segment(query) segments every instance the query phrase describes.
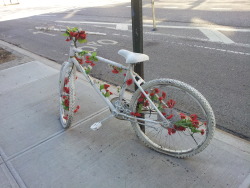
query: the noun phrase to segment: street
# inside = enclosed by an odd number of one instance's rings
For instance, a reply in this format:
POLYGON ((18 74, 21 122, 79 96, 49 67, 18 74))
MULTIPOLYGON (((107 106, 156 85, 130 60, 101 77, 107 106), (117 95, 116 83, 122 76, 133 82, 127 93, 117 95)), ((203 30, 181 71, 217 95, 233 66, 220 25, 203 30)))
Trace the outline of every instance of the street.
MULTIPOLYGON (((249 0, 238 2, 226 0, 216 1, 210 0, 172 1, 162 0, 155 2, 157 25, 157 31, 152 31, 152 17, 151 0, 143 1, 144 37, 144 53, 150 56, 150 61, 145 62, 145 81, 165 77, 180 80, 191 85, 200 91, 210 103, 215 113, 218 128, 234 134, 250 141, 250 126, 248 122, 250 115, 250 88, 249 84, 250 78, 250 11, 250 4, 249 0)), ((123 63, 123 58, 116 53, 120 49, 127 49, 132 51, 132 39, 131 10, 130 1, 126 0, 101 1, 101 3, 86 1, 84 5, 75 0, 73 5, 69 3, 62 3, 58 1, 46 1, 39 4, 30 4, 28 0, 25 0, 18 5, 0 6, 0 39, 57 62, 61 64, 63 61, 67 60, 69 43, 67 43, 61 33, 54 31, 46 31, 35 28, 38 27, 53 28, 80 27, 91 32, 98 32, 106 35, 88 35, 88 43, 81 49, 96 51, 100 56, 123 63)), ((92 76, 116 84, 121 83, 122 78, 111 73, 111 68, 99 64, 93 69, 92 76)))

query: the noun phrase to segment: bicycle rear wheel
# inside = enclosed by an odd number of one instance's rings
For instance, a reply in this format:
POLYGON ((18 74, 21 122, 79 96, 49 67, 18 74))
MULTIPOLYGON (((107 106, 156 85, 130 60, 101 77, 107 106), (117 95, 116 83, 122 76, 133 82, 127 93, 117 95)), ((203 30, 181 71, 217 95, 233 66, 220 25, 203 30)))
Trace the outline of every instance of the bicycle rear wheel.
POLYGON ((59 80, 59 99, 60 117, 60 121, 64 129, 65 128, 66 129, 70 127, 72 123, 73 119, 75 104, 75 76, 76 70, 75 66, 67 62, 63 63, 63 64, 61 68, 59 80))
POLYGON ((163 120, 139 89, 134 94, 131 100, 130 107, 133 115, 143 117, 146 119, 160 122, 159 124, 155 124, 141 121, 131 122, 136 133, 140 140, 147 146, 159 152, 179 158, 190 157, 200 152, 206 148, 210 142, 213 136, 215 128, 215 118, 212 109, 206 99, 194 88, 180 81, 169 79, 157 79, 144 84, 142 87, 147 94, 162 114, 169 122, 167 125, 163 123, 163 120), (140 127, 140 123, 144 123, 144 127, 140 127))

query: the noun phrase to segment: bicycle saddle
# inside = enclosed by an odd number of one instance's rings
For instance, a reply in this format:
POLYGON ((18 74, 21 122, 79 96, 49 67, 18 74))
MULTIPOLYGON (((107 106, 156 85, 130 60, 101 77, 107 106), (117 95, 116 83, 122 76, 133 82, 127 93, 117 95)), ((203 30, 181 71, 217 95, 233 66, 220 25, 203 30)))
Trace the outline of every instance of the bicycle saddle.
POLYGON ((142 62, 149 60, 149 59, 148 55, 140 53, 136 53, 126 50, 122 49, 118 51, 118 54, 122 56, 126 59, 126 63, 131 64, 135 63, 142 62))

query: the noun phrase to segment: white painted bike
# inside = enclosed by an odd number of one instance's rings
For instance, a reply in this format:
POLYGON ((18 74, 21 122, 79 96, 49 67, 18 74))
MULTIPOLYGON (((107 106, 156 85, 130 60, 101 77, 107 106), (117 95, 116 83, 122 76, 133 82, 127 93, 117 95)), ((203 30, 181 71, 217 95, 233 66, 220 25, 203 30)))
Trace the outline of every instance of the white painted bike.
POLYGON ((118 53, 125 58, 126 67, 116 62, 92 54, 87 54, 80 49, 76 48, 75 42, 71 43, 68 61, 63 63, 61 68, 59 81, 60 103, 60 120, 62 125, 65 129, 71 126, 74 114, 78 109, 75 105, 75 84, 76 70, 80 71, 82 74, 108 106, 112 114, 100 122, 95 123, 90 127, 94 130, 99 129, 104 121, 111 117, 115 117, 122 120, 130 121, 139 139, 147 146, 159 152, 179 158, 190 157, 200 152, 206 148, 212 139, 215 129, 215 119, 213 111, 208 102, 201 93, 189 85, 177 80, 169 79, 158 79, 146 82, 137 74, 133 70, 134 65, 139 62, 143 62, 149 60, 148 56, 144 54, 135 53, 125 50, 119 50, 118 53), (107 88, 107 85, 99 86, 95 84, 93 80, 89 75, 89 67, 85 68, 79 63, 79 59, 96 60, 102 63, 106 63, 112 66, 117 70, 122 70, 127 72, 120 90, 119 96, 109 100, 110 93, 107 88), (130 101, 127 101, 124 97, 125 92, 128 84, 133 82, 138 88, 134 93, 130 101))

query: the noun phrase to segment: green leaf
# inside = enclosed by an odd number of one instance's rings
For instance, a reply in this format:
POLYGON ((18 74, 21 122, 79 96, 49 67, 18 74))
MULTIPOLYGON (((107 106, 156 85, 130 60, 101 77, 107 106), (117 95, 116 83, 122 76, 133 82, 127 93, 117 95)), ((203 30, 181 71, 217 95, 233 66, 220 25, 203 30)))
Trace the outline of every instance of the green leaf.
POLYGON ((87 68, 85 71, 86 74, 89 74, 91 70, 90 68, 87 68))
POLYGON ((192 126, 192 122, 189 120, 184 119, 180 120, 176 122, 175 121, 175 125, 177 125, 179 127, 183 127, 187 128, 192 126))
POLYGON ((109 97, 110 95, 110 93, 108 92, 106 92, 105 97, 109 97))
POLYGON ((154 101, 157 101, 158 99, 159 98, 155 95, 152 97, 154 101))
POLYGON ((77 53, 81 56, 83 56, 89 53, 89 51, 82 50, 84 51, 77 53))
POLYGON ((200 133, 202 131, 195 129, 197 128, 190 128, 192 133, 200 133))
POLYGON ((100 90, 104 89, 104 85, 100 85, 100 90))
POLYGON ((159 105, 158 107, 159 111, 163 111, 163 109, 162 105, 159 105))
POLYGON ((65 106, 64 100, 61 105, 63 106, 64 110, 65 110, 69 111, 69 107, 65 106))
POLYGON ((80 43, 86 43, 88 41, 85 39, 78 39, 77 41, 80 43))
POLYGON ((68 37, 69 35, 69 33, 64 33, 61 35, 68 37))
POLYGON ((138 113, 142 113, 142 110, 143 104, 139 104, 138 109, 138 113))
POLYGON ((91 55, 95 57, 97 54, 96 52, 93 52, 91 55))
POLYGON ((75 32, 79 31, 78 30, 78 28, 76 27, 72 28, 70 28, 70 31, 75 32))

